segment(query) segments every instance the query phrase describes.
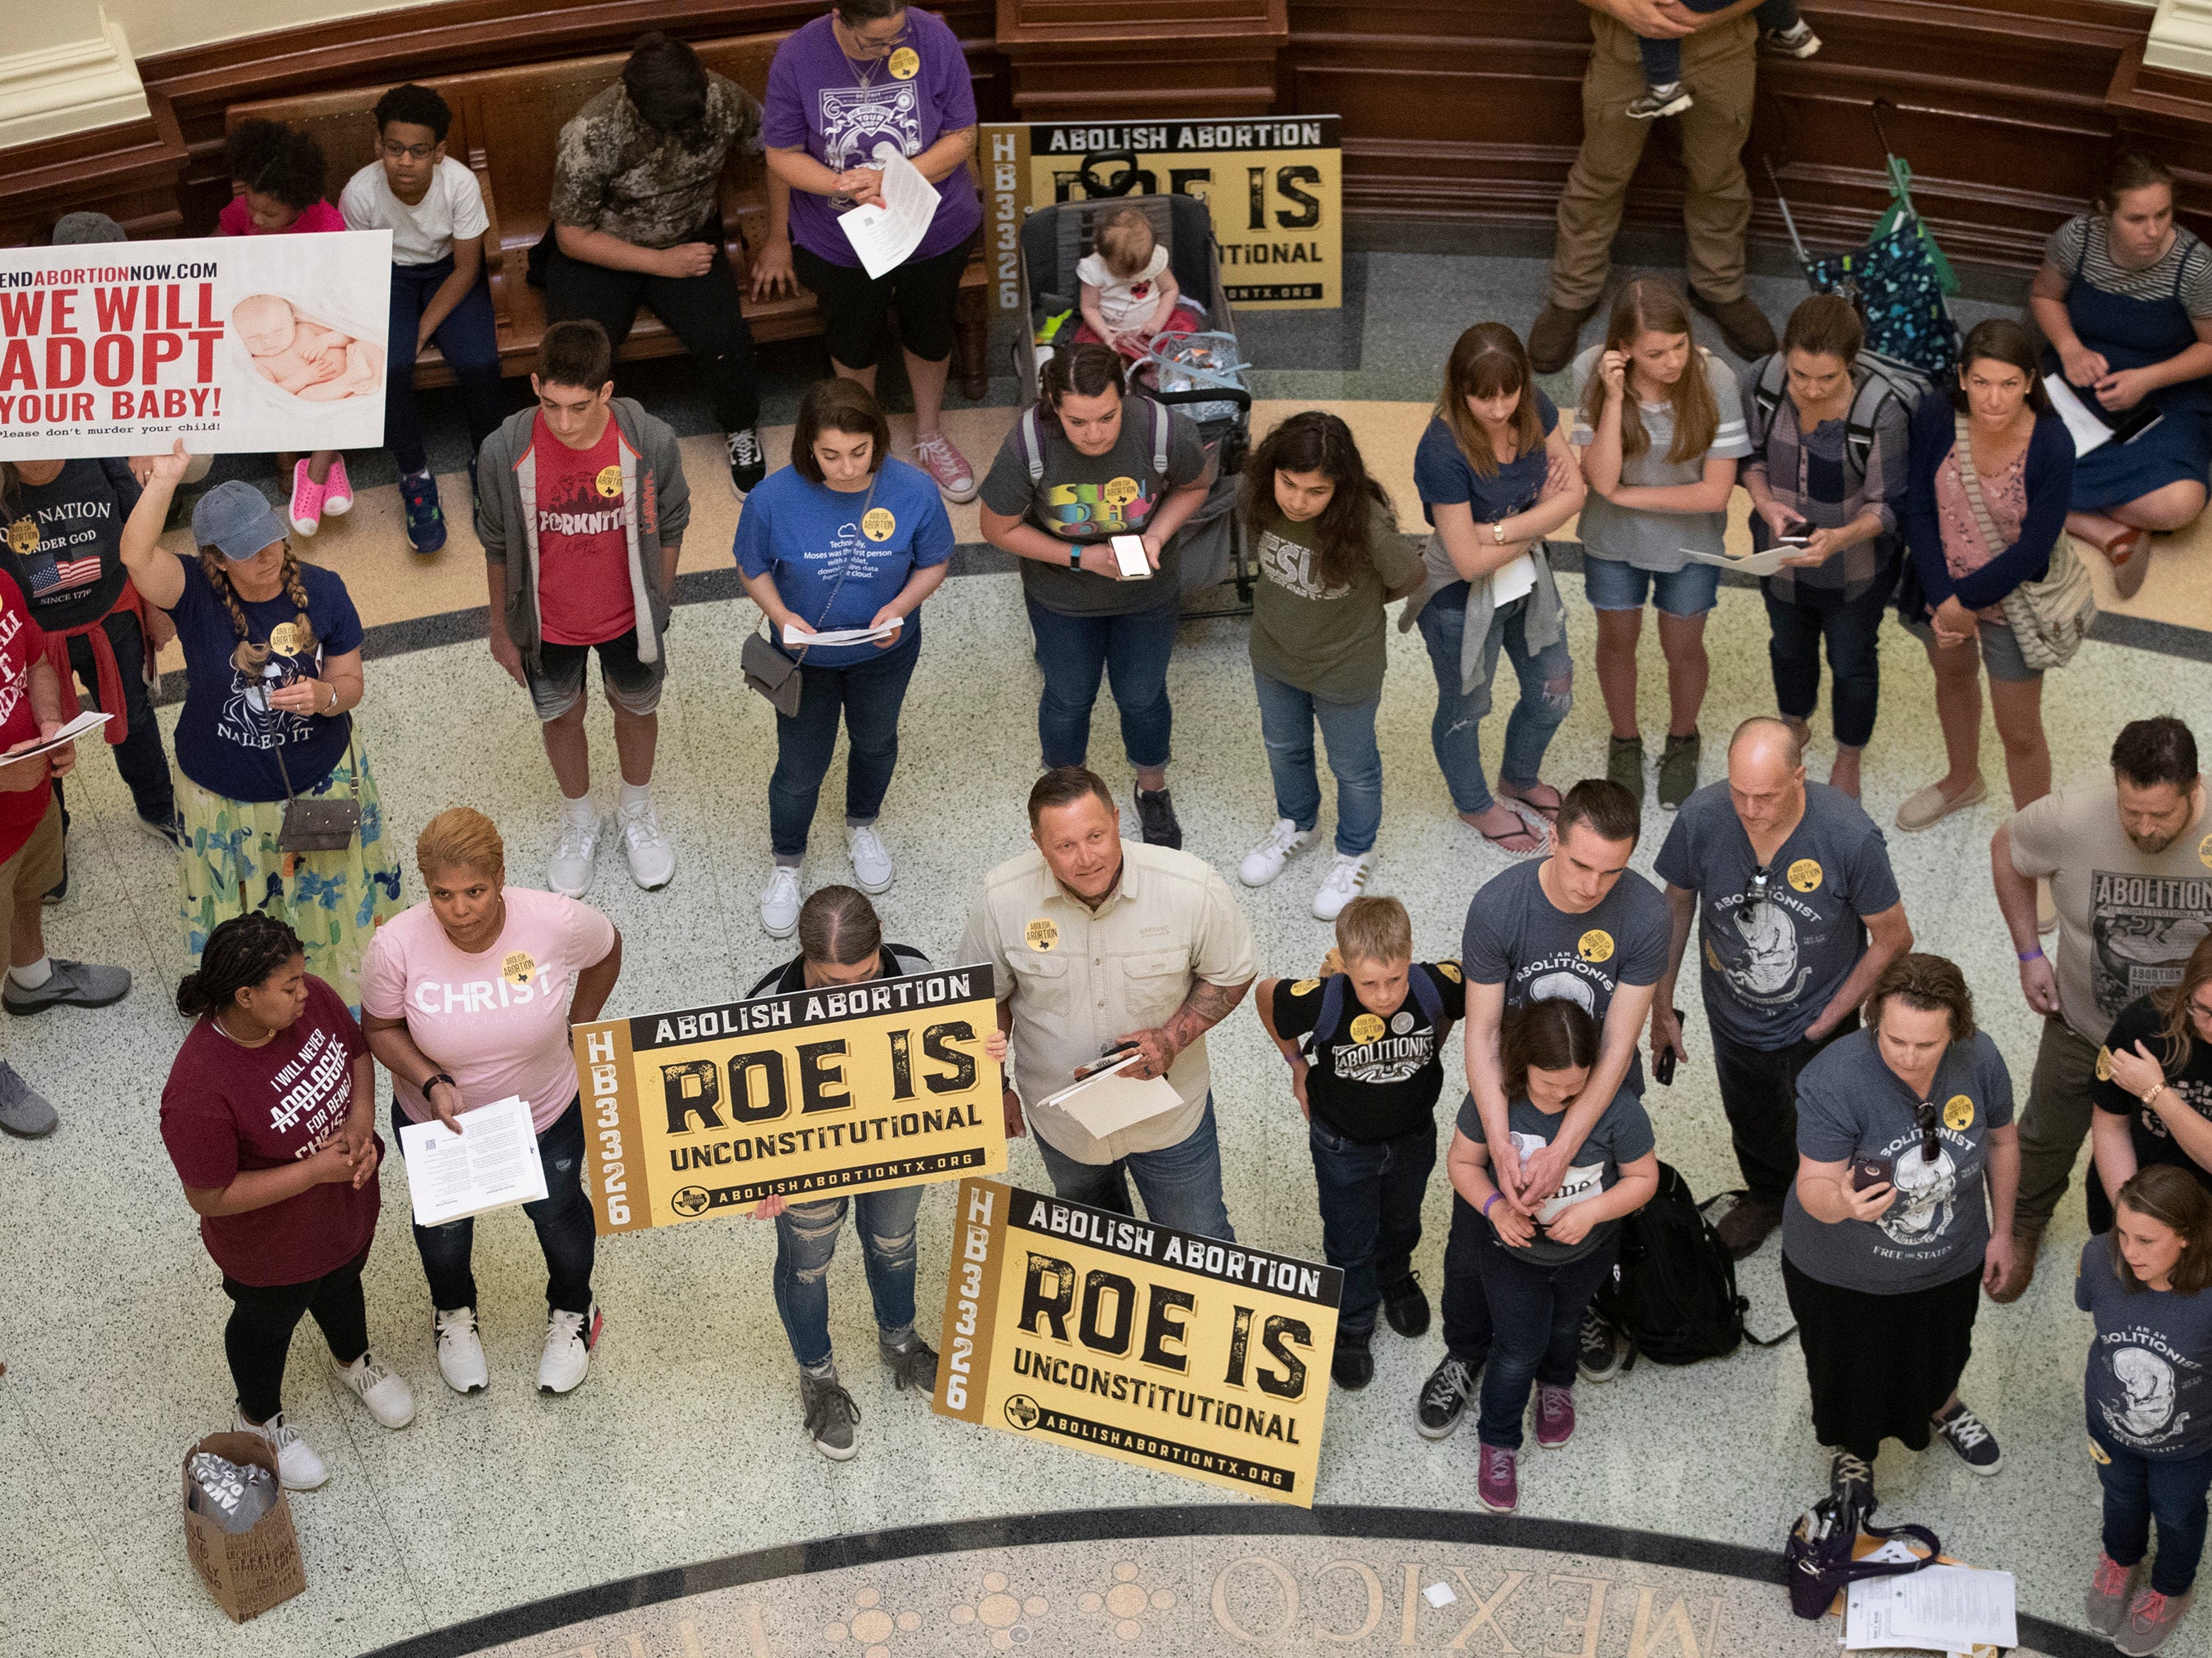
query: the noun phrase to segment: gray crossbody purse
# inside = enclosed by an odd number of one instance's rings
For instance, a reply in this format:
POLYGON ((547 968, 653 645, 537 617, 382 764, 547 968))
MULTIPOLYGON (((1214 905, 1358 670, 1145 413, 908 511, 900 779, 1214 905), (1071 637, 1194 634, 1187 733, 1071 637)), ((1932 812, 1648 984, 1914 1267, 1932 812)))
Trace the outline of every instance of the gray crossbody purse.
POLYGON ((279 744, 274 750, 286 788, 286 805, 277 839, 278 850, 288 853, 329 852, 344 849, 350 845, 361 824, 359 769, 354 760, 354 734, 349 726, 346 752, 350 780, 349 798, 332 799, 299 796, 294 790, 283 757, 283 744, 279 744))

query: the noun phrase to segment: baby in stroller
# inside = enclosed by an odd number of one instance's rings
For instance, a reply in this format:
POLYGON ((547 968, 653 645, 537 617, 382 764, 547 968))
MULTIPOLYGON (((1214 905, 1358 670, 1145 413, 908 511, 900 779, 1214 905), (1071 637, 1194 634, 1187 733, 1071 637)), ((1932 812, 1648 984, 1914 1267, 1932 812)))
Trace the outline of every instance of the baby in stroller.
POLYGON ((1169 249, 1159 244, 1151 222, 1144 213, 1133 208, 1115 212, 1098 223, 1093 252, 1078 264, 1082 322, 1075 340, 1107 344, 1133 362, 1148 360, 1147 343, 1154 335, 1194 333, 1205 325, 1197 310, 1183 302, 1177 281, 1169 266, 1169 249))

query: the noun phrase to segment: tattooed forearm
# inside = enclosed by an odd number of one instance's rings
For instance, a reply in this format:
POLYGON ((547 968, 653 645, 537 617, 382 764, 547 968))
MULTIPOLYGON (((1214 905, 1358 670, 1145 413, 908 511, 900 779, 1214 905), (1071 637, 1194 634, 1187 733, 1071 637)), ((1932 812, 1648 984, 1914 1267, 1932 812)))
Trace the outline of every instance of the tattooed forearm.
POLYGON ((1231 986, 1218 986, 1202 980, 1195 981, 1185 1000, 1163 1027, 1176 1052, 1180 1053, 1237 1008, 1250 987, 1250 980, 1231 986))

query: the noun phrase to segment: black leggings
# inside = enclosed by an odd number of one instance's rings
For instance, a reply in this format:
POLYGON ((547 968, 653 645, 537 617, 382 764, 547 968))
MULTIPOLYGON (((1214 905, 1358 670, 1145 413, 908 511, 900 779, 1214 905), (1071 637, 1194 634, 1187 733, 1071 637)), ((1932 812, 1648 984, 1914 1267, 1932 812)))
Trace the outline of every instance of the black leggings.
POLYGON ((879 343, 889 308, 896 298, 899 313, 899 330, 904 349, 921 361, 938 362, 949 359, 956 341, 956 313, 961 282, 973 244, 973 239, 945 252, 900 266, 874 280, 860 267, 832 264, 801 246, 793 249, 794 270, 799 281, 816 295, 829 351, 836 364, 855 371, 875 367, 879 358, 879 343))
POLYGON ((269 1286, 246 1285, 226 1275, 222 1286, 235 1305, 225 1330, 225 1350, 236 1388, 240 1411, 250 1422, 266 1422, 281 1410, 281 1391, 292 1334, 303 1315, 313 1315, 336 1358, 351 1364, 368 1351, 368 1343, 361 1274, 369 1251, 366 1248, 354 1259, 322 1277, 298 1284, 269 1286))
POLYGON ((640 304, 648 307, 678 337, 694 360, 716 420, 726 434, 755 427, 759 416, 759 386, 754 346, 718 231, 706 230, 695 238, 714 244, 713 261, 706 273, 696 277, 668 277, 612 269, 571 258, 551 247, 545 268, 547 307, 550 319, 594 319, 601 324, 617 351, 629 337, 640 304))

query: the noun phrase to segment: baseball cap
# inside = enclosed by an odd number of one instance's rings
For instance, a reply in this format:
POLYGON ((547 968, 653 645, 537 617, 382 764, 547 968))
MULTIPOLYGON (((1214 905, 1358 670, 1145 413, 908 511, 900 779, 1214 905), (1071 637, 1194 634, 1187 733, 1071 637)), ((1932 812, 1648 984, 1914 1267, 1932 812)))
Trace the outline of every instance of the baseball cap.
POLYGON ((215 547, 230 562, 247 562, 272 543, 285 539, 285 526, 266 498, 257 488, 241 479, 223 482, 203 495, 194 505, 191 521, 193 537, 198 545, 215 547))
POLYGON ((103 244, 125 241, 128 238, 122 227, 112 217, 98 212, 79 211, 62 216, 54 227, 51 240, 54 246, 103 244))

